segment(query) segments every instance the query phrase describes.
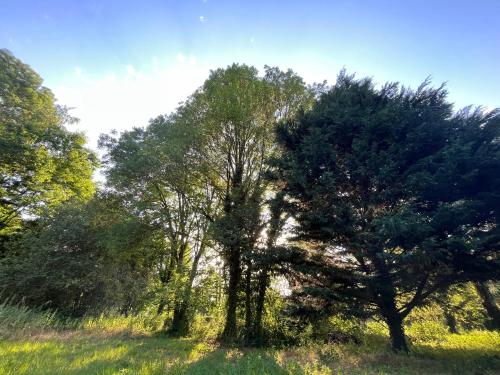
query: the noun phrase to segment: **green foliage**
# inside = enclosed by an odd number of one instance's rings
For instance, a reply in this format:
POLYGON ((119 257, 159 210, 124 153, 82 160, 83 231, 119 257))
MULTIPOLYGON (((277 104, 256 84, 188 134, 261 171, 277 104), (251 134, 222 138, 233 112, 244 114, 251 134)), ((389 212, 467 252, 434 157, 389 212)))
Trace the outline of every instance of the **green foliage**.
POLYGON ((52 92, 42 85, 42 79, 28 66, 22 63, 6 50, 0 50, 0 235, 7 235, 20 227, 23 216, 36 216, 73 197, 88 199, 93 195, 95 188, 91 178, 93 171, 97 164, 95 155, 84 147, 85 139, 81 134, 68 131, 63 125, 66 121, 76 121, 67 114, 67 109, 56 105, 52 92))
POLYGON ((429 368, 438 373, 498 370, 499 334, 479 331, 489 323, 494 329, 499 311, 487 280, 498 278, 500 187, 500 112, 466 109, 455 113, 443 87, 432 88, 426 80, 416 91, 392 83, 377 88, 370 79, 358 80, 342 71, 335 85, 327 90, 325 83, 308 87, 296 73, 266 66, 262 77, 254 67, 236 64, 215 71, 174 113, 151 120, 147 127, 100 138, 105 150, 107 188, 95 196, 91 175, 97 164, 93 153, 85 149, 83 135, 68 131, 63 125, 75 121, 53 96, 36 73, 5 50, 0 50, 0 283, 10 298, 0 305, 0 337, 12 340, 7 344, 0 343, 0 373, 208 373, 421 373, 429 368), (214 343, 221 337, 231 344, 268 345, 266 350, 223 348, 214 343), (406 350, 405 330, 415 355, 397 356, 386 352, 389 337, 394 350, 406 350), (292 294, 288 298, 272 283, 285 277, 292 294), (191 336, 180 341, 159 334, 167 327, 171 336, 191 336), (18 338, 32 335, 42 339, 38 343, 18 338), (385 323, 365 319, 382 318, 385 323))
POLYGON ((447 294, 448 300, 444 303, 448 303, 452 308, 458 323, 460 327, 465 330, 480 329, 484 328, 486 319, 486 315, 483 307, 481 303, 481 299, 472 283, 467 283, 463 285, 456 285, 450 288, 447 294))
POLYGON ((432 319, 428 320, 418 321, 413 322, 407 327, 406 332, 410 338, 412 342, 428 341, 439 340, 443 339, 448 334, 448 328, 444 325, 442 321, 432 319))
POLYGON ((303 247, 293 250, 292 264, 300 284, 295 293, 298 303, 325 313, 345 300, 350 308, 363 301, 366 307, 375 307, 389 324, 395 349, 406 349, 401 322, 411 311, 436 291, 457 282, 498 276, 498 263, 495 255, 498 244, 497 216, 500 211, 498 195, 500 179, 496 172, 500 167, 500 117, 498 111, 487 112, 467 109, 454 114, 443 87, 433 89, 426 81, 415 91, 388 83, 378 90, 370 79, 360 80, 341 72, 336 83, 329 92, 323 94, 313 110, 278 127, 279 142, 283 148, 283 156, 275 162, 289 205, 289 211, 297 222, 295 241, 303 247))
POLYGON ((42 220, 30 230, 11 243, 8 255, 0 264, 0 280, 12 297, 23 301, 30 306, 43 306, 47 308, 56 309, 61 313, 71 315, 98 314, 104 311, 117 309, 125 313, 132 309, 137 308, 146 289, 150 272, 151 259, 155 257, 155 236, 151 228, 129 215, 111 197, 101 196, 88 203, 82 204, 78 202, 61 207, 53 216, 42 220))
POLYGON ((324 342, 339 343, 349 343, 347 342, 358 343, 361 341, 363 334, 362 332, 363 326, 362 322, 352 318, 348 319, 338 315, 335 315, 315 322, 313 328, 313 337, 317 340, 324 342))
POLYGON ((438 294, 429 302, 425 305, 415 309, 409 314, 406 320, 407 324, 413 329, 414 326, 424 326, 428 323, 438 324, 441 327, 446 327, 447 322, 446 317, 446 312, 452 315, 458 331, 467 331, 475 329, 484 329, 486 321, 486 315, 478 295, 472 283, 468 283, 451 286, 447 291, 438 294))

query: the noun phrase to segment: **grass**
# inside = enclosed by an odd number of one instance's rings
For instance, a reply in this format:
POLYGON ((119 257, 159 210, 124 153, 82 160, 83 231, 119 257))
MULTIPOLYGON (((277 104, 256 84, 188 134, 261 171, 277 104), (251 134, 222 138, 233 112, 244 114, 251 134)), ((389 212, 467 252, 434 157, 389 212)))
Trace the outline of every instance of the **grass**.
POLYGON ((0 306, 0 326, 7 327, 10 331, 0 343, 0 374, 219 374, 402 374, 475 374, 500 374, 500 332, 474 331, 462 335, 439 334, 411 337, 412 330, 408 330, 412 341, 412 355, 396 355, 388 350, 388 338, 380 327, 370 327, 366 330, 363 344, 310 344, 295 348, 277 349, 226 348, 220 346, 214 341, 197 338, 176 339, 155 333, 157 323, 153 317, 111 318, 84 319, 78 323, 66 321, 66 327, 54 318, 48 319, 40 312, 24 311, 25 315, 7 315, 0 306))
POLYGON ((27 338, 8 339, 0 343, 0 374, 319 374, 500 374, 500 334, 488 332, 473 332, 461 335, 451 335, 439 342, 414 344, 412 355, 396 355, 387 350, 385 338, 377 338, 381 344, 376 346, 372 343, 359 346, 350 344, 336 345, 313 345, 306 347, 284 349, 244 349, 222 348, 216 344, 192 339, 175 339, 153 334, 134 334, 129 331, 119 332, 115 330, 111 332, 79 329, 71 331, 48 332, 27 338))

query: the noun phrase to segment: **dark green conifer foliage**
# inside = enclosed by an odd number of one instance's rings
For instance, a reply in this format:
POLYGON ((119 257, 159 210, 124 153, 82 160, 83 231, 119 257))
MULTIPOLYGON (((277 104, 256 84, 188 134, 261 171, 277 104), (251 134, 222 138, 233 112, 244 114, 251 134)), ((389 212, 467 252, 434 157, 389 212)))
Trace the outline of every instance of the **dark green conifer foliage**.
POLYGON ((393 84, 386 84, 378 90, 370 79, 356 79, 342 71, 334 87, 321 97, 314 109, 294 122, 290 122, 278 128, 278 139, 283 149, 282 157, 277 162, 291 212, 297 222, 295 241, 303 243, 300 260, 295 256, 296 269, 302 284, 296 288, 296 295, 302 295, 301 301, 320 310, 336 301, 363 301, 366 309, 374 308, 388 324, 394 351, 408 351, 403 328, 403 320, 414 307, 422 304, 429 295, 457 281, 498 277, 498 256, 499 234, 497 223, 500 200, 500 117, 498 113, 466 109, 454 115, 444 87, 431 88, 427 80, 415 91, 393 84))

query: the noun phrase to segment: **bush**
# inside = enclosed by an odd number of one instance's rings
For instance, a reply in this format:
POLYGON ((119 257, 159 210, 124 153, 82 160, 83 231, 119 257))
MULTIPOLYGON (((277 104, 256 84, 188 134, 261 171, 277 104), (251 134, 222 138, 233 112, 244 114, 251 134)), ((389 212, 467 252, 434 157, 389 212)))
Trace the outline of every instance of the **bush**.
POLYGON ((91 314, 98 316, 107 311, 119 310, 124 313, 137 312, 142 306, 152 273, 149 264, 154 256, 156 243, 150 227, 130 216, 125 216, 124 209, 111 207, 114 202, 108 202, 104 196, 84 205, 76 202, 61 207, 53 216, 38 220, 16 238, 4 244, 4 253, 0 259, 0 284, 26 305, 32 307, 42 306, 55 310, 67 316, 80 317, 91 314))
POLYGON ((77 328, 89 330, 115 332, 146 333, 158 331, 162 328, 163 322, 162 316, 152 312, 153 311, 143 311, 138 314, 126 316, 117 313, 115 314, 102 314, 96 318, 91 316, 82 318, 79 323, 77 328))
POLYGON ((328 318, 320 320, 313 325, 312 335, 314 339, 329 343, 354 343, 358 344, 361 343, 363 335, 362 328, 363 324, 358 319, 350 318, 346 318, 339 315, 335 315, 328 318))
POLYGON ((407 327, 406 332, 411 341, 415 343, 419 342, 442 341, 448 334, 448 330, 446 326, 440 322, 436 321, 424 321, 418 322, 412 324, 407 327))

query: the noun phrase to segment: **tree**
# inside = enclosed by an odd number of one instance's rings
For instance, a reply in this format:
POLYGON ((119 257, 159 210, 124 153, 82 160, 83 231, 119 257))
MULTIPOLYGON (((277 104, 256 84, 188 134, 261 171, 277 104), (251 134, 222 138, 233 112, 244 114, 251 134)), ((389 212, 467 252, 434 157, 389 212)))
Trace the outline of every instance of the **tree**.
POLYGON ((227 68, 213 71, 204 85, 200 99, 207 103, 202 124, 205 143, 199 149, 205 165, 205 169, 215 176, 211 183, 218 188, 223 199, 223 213, 216 221, 216 238, 223 248, 223 257, 227 267, 229 276, 227 294, 226 321, 222 337, 229 341, 234 340, 237 334, 236 312, 242 271, 242 255, 249 252, 254 245, 258 231, 260 210, 258 206, 262 192, 261 175, 263 164, 270 146, 274 111, 268 100, 269 89, 257 75, 257 69, 245 66, 234 65, 227 68))
POLYGON ((245 297, 245 321, 246 333, 250 333, 253 323, 253 307, 252 282, 256 273, 254 257, 255 247, 266 225, 262 218, 262 208, 269 183, 264 177, 268 159, 276 150, 274 140, 274 125, 277 120, 290 118, 302 107, 308 106, 312 99, 312 91, 308 90, 301 78, 291 71, 283 72, 276 68, 266 67, 265 77, 259 77, 256 68, 234 64, 224 69, 218 69, 212 72, 202 87, 193 97, 200 111, 196 124, 200 137, 195 149, 199 159, 198 164, 223 203, 220 215, 213 217, 215 238, 222 247, 222 256, 228 271, 226 314, 226 320, 222 338, 231 342, 238 336, 237 321, 237 310, 239 303, 239 293, 243 290, 245 297))
POLYGON ((106 162, 107 166, 108 187, 116 191, 132 212, 163 232, 166 246, 157 265, 157 273, 163 288, 158 312, 162 313, 169 301, 172 305, 173 317, 170 333, 177 335, 187 334, 189 327, 189 313, 193 283, 198 271, 198 265, 211 243, 208 233, 211 218, 219 206, 218 200, 211 187, 193 166, 192 145, 196 140, 197 134, 190 125, 196 114, 197 108, 189 100, 170 116, 160 116, 150 122, 146 129, 136 129, 122 134, 118 140, 107 136, 101 138, 101 146, 107 148, 106 162))
POLYGON ((23 217, 37 216, 43 210, 50 209, 60 203, 74 197, 88 200, 93 194, 95 189, 91 177, 97 163, 94 154, 84 147, 85 139, 81 134, 68 131, 62 124, 75 120, 69 116, 66 108, 55 104, 55 99, 51 91, 42 85, 42 79, 28 66, 23 63, 6 50, 0 50, 0 235, 5 235, 20 227, 23 217))
POLYGON ((296 292, 304 297, 301 301, 318 310, 324 311, 340 302, 359 303, 381 315, 389 326, 392 348, 396 351, 408 351, 402 322, 413 308, 422 304, 429 296, 455 282, 498 277, 498 257, 499 233, 497 223, 499 209, 500 159, 499 129, 500 117, 497 111, 490 112, 465 110, 454 114, 443 87, 432 89, 427 81, 415 91, 390 83, 377 90, 370 79, 358 80, 342 72, 333 88, 321 98, 312 111, 278 128, 278 139, 284 153, 277 161, 290 211, 297 223, 295 230, 295 278, 303 284, 297 285, 296 292))

